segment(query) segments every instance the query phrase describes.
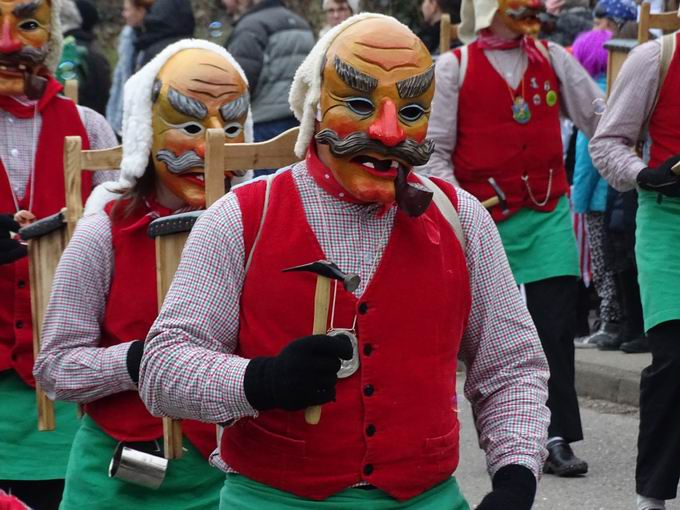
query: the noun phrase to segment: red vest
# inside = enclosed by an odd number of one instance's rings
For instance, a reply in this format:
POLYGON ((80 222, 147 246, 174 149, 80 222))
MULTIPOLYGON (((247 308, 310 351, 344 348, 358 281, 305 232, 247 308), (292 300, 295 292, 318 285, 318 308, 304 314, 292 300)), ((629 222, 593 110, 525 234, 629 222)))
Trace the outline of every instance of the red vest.
MULTIPOLYGON (((560 197, 569 191, 564 167, 559 114, 559 100, 552 107, 546 103, 547 89, 559 93, 559 83, 550 63, 543 58, 539 63, 529 61, 522 83, 512 93, 514 97, 523 94, 531 112, 531 120, 523 125, 515 121, 512 114, 512 101, 509 86, 493 67, 478 44, 474 42, 468 45, 468 68, 459 94, 456 147, 452 155, 456 178, 462 187, 482 201, 496 196, 488 180, 492 176, 506 195, 508 208, 511 214, 525 207, 541 211, 553 211, 560 197), (546 198, 549 190, 549 196, 544 206, 539 206, 546 198)), ((507 219, 498 206, 489 210, 496 222, 507 219)), ((460 48, 453 52, 460 61, 460 48)))
MULTIPOLYGON (((147 234, 147 226, 156 216, 148 208, 123 219, 111 218, 112 243, 114 254, 114 268, 102 326, 102 332, 99 346, 108 347, 135 340, 144 340, 158 314, 156 274, 155 242, 147 234)), ((149 414, 137 391, 126 391, 107 396, 85 405, 85 410, 107 434, 119 441, 148 441, 157 439, 163 435, 162 420, 149 414)), ((217 445, 215 426, 186 419, 182 423, 184 433, 194 446, 207 458, 217 445)), ((105 209, 109 216, 114 202, 110 202, 105 209)), ((162 215, 170 214, 170 210, 163 210, 162 215)))
MULTIPOLYGON (((661 88, 658 101, 649 122, 649 132, 652 142, 650 152, 649 166, 653 168, 658 166, 669 158, 680 153, 680 98, 678 94, 680 83, 680 51, 676 50, 661 88)), ((675 33, 676 43, 680 41, 680 33, 675 33)))
MULTIPOLYGON (((220 452, 225 462, 241 474, 269 486, 305 497, 320 500, 364 480, 400 500, 410 499, 449 477, 457 468, 459 427, 455 406, 456 357, 469 312, 471 297, 464 253, 447 221, 433 205, 419 218, 409 218, 399 210, 389 242, 373 279, 359 301, 339 285, 335 316, 335 327, 351 327, 356 313, 361 367, 353 376, 338 381, 336 401, 325 405, 319 425, 306 425, 303 412, 262 411, 256 419, 244 418, 224 430, 220 452)), ((281 269, 326 258, 305 217, 305 213, 291 172, 284 172, 273 181, 267 216, 242 290, 238 354, 246 358, 276 355, 293 339, 311 334, 316 276, 310 273, 283 273, 281 269)), ((235 190, 243 215, 246 252, 250 249, 260 221, 265 183, 259 182, 235 190)), ((451 200, 456 204, 453 187, 438 181, 451 200)))
MULTIPOLYGON (((65 194, 63 160, 64 136, 80 136, 83 142, 83 149, 89 148, 88 136, 82 123, 76 107, 72 101, 60 96, 54 96, 40 111, 42 118, 42 125, 38 140, 35 158, 35 180, 32 212, 40 219, 55 213, 65 206, 65 194)), ((27 384, 34 386, 35 382, 32 374, 33 364, 32 327, 28 264, 27 257, 12 264, 0 265, 0 372, 13 368, 27 384)), ((10 185, 3 165, 0 161, 0 213, 13 213, 15 209, 10 185)), ((92 187, 90 172, 84 172, 82 178, 83 201, 85 201, 92 187)), ((22 209, 29 209, 31 182, 26 185, 25 197, 18 203, 22 209)))

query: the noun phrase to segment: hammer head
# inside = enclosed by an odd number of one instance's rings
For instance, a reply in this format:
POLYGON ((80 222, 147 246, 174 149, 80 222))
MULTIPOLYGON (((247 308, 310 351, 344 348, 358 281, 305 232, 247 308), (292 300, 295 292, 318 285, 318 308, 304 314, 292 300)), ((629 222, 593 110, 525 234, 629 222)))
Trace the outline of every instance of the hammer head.
POLYGON ((310 272, 327 278, 341 281, 344 287, 347 291, 352 292, 357 289, 360 283, 360 278, 358 275, 351 273, 345 273, 333 262, 325 260, 319 260, 314 262, 284 269, 283 272, 301 271, 310 272))
POLYGON ((493 177, 489 177, 488 180, 489 185, 493 188, 494 192, 499 200, 499 205, 501 208, 503 214, 505 215, 509 214, 509 210, 507 204, 506 196, 504 192, 493 177))

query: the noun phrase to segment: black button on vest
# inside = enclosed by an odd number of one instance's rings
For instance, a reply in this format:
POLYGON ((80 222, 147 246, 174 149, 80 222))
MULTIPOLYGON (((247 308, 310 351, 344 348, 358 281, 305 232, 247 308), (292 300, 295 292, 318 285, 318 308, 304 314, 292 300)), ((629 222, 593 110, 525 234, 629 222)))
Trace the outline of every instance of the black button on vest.
POLYGON ((373 472, 374 468, 372 464, 366 464, 363 469, 364 476, 365 475, 369 475, 373 472))
POLYGON ((369 356, 372 354, 373 350, 373 346, 369 343, 364 345, 363 350, 364 355, 369 356))
POLYGON ((368 309, 368 305, 364 302, 361 302, 358 308, 359 313, 363 315, 364 314, 366 314, 368 309))
POLYGON ((18 280, 17 284, 18 288, 23 289, 25 286, 25 281, 23 280, 18 280))
POLYGON ((366 428, 366 434, 368 437, 372 437, 376 432, 376 428, 373 424, 369 424, 366 428))
POLYGON ((19 320, 15 322, 15 326, 18 330, 19 329, 23 328, 23 321, 19 320))
POLYGON ((363 392, 365 396, 369 396, 373 395, 374 391, 374 387, 370 384, 369 384, 364 387, 363 392))

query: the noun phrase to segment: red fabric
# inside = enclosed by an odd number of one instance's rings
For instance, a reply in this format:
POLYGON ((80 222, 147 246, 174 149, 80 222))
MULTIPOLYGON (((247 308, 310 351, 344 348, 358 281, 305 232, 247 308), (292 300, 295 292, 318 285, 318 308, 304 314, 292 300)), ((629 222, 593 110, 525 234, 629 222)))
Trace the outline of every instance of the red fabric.
MULTIPOLYGON (((112 240, 114 255, 114 269, 102 327, 101 347, 108 347, 135 340, 144 340, 158 313, 156 278, 155 242, 147 234, 147 227, 154 218, 169 215, 171 211, 154 204, 126 218, 115 215, 111 217, 111 210, 115 202, 111 202, 104 208, 111 218, 112 240)), ((84 406, 86 411, 107 434, 119 441, 149 441, 163 436, 162 419, 151 416, 136 391, 127 391, 101 398, 84 406)), ((185 419, 182 423, 184 434, 206 459, 217 446, 215 426, 185 419)))
POLYGON ((0 109, 4 110, 10 113, 15 117, 24 119, 33 117, 36 110, 41 113, 45 108, 63 88, 61 84, 54 78, 49 75, 47 84, 44 93, 37 102, 37 109, 35 102, 27 100, 26 104, 20 102, 12 96, 6 96, 0 95, 0 109))
MULTIPOLYGON (((667 159, 680 153, 680 98, 677 93, 680 86, 680 52, 676 50, 669 67, 668 72, 661 87, 657 104, 650 119, 649 128, 649 133, 653 143, 651 145, 649 166, 653 168, 657 167, 667 159)), ((680 33, 676 33, 676 43, 680 41, 680 33)))
MULTIPOLYGON (((306 425, 303 412, 262 411, 256 419, 245 417, 223 431, 221 457, 238 472, 263 484, 318 501, 364 480, 400 500, 410 499, 451 476, 458 463, 458 420, 454 407, 456 358, 470 308, 470 289, 464 254, 448 222, 433 205, 422 216, 410 218, 398 210, 391 236, 375 276, 359 301, 339 286, 335 315, 335 327, 350 327, 356 313, 361 367, 352 377, 338 381, 336 402, 324 405, 320 423, 315 426, 306 425), (371 464, 374 470, 368 475, 364 466, 371 464), (368 434, 369 424, 376 428, 373 435, 368 434), (368 384, 375 392, 366 395, 368 384)), ((273 180, 268 213, 242 290, 238 355, 248 358, 276 355, 289 341, 311 334, 316 276, 310 273, 283 273, 281 269, 325 258, 307 220, 290 171, 273 180)), ((245 221, 244 228, 259 223, 264 182, 235 189, 244 217, 255 216, 259 221, 245 221)), ((450 185, 437 182, 455 203, 455 192, 450 185)), ((254 233, 245 232, 244 239, 253 239, 254 233)))
POLYGON ((545 60, 541 53, 536 48, 532 38, 526 35, 517 37, 513 39, 508 39, 502 38, 494 34, 491 30, 487 28, 480 31, 477 38, 478 44, 481 49, 494 49, 505 50, 517 48, 521 48, 527 55, 530 62, 540 62, 545 60))
MULTIPOLYGON (((35 181, 32 212, 40 219, 58 212, 65 204, 65 194, 63 160, 64 136, 80 136, 83 141, 83 149, 89 148, 88 137, 75 105, 71 100, 54 96, 42 109, 42 126, 39 137, 35 159, 35 181)), ((0 265, 0 371, 14 369, 27 384, 34 386, 35 382, 32 373, 33 364, 32 329, 28 263, 27 257, 12 264, 0 265)), ((15 209, 10 184, 5 170, 0 161, 0 213, 13 213, 15 209)), ((91 174, 85 171, 82 178, 83 202, 87 199, 92 186, 91 174)), ((22 209, 29 209, 31 186, 28 182, 24 198, 18 203, 22 209)))
MULTIPOLYGON (((512 101, 508 85, 492 66, 477 43, 468 44, 468 67, 459 97, 456 147, 452 155, 456 176, 461 186, 482 201, 496 196, 487 178, 493 177, 507 196, 507 203, 511 214, 525 207, 541 211, 553 211, 560 197, 569 191, 564 167, 559 116, 559 101, 553 106, 547 106, 545 84, 548 83, 551 90, 559 94, 558 80, 550 64, 543 59, 540 63, 530 62, 524 76, 524 96, 531 112, 531 120, 523 126, 514 120, 511 111, 512 101), (529 197, 529 185, 536 201, 542 202, 547 195, 550 168, 553 172, 550 198, 544 206, 538 206, 529 197), (537 95, 541 103, 537 106, 532 99, 537 95), (523 180, 522 176, 528 176, 528 187, 523 180), (499 140, 503 143, 492 143, 499 140)), ((510 216, 503 215, 500 206, 495 206, 490 211, 496 223, 510 216)), ((522 83, 512 94, 522 95, 522 83)), ((461 51, 453 50, 459 60, 461 51)))

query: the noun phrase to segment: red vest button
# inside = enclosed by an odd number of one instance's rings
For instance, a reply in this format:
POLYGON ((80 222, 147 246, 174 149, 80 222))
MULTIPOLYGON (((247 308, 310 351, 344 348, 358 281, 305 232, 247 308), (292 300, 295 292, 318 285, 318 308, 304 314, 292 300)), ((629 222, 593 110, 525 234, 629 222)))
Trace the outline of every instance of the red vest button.
POLYGON ((25 286, 26 285, 24 280, 18 280, 17 285, 19 289, 23 289, 25 286))
POLYGON ((18 329, 24 328, 23 327, 23 321, 19 320, 18 319, 15 323, 15 327, 18 329))
POLYGON ((372 354, 373 350, 373 346, 369 343, 367 344, 365 344, 363 348, 363 352, 365 356, 369 356, 372 354))
POLYGON ((369 424, 366 428, 366 434, 368 437, 372 437, 376 432, 376 428, 373 424, 369 424))
POLYGON ((372 396, 374 392, 374 388, 371 384, 367 384, 369 385, 364 386, 363 392, 365 396, 372 396))
POLYGON ((373 473, 374 468, 372 464, 366 464, 363 468, 363 473, 368 476, 369 475, 373 473))
POLYGON ((363 302, 359 305, 358 310, 361 315, 362 313, 362 315, 367 313, 368 307, 367 303, 363 302))

